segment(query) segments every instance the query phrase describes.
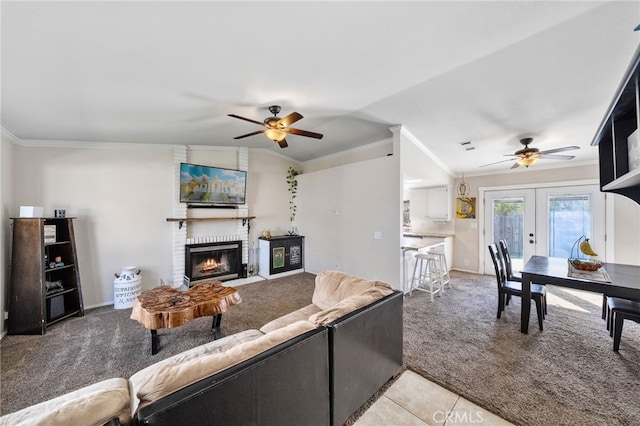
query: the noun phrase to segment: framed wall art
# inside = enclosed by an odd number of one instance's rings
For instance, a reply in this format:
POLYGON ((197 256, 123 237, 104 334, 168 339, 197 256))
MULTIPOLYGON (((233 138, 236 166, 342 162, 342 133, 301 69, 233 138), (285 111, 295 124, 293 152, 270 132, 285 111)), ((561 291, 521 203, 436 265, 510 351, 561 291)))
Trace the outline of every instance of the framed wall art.
POLYGON ((456 218, 463 219, 476 219, 476 197, 458 197, 456 200, 456 218))

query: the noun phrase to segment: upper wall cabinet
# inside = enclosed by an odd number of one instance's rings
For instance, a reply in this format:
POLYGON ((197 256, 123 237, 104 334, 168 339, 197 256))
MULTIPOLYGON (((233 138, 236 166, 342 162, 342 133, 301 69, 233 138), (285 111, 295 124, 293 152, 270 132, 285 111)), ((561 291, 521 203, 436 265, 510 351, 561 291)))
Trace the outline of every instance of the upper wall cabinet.
POLYGON ((436 187, 420 188, 411 190, 410 217, 418 219, 426 219, 434 221, 450 221, 452 217, 452 211, 451 188, 448 186, 440 186, 436 187))
POLYGON ((599 166, 601 191, 618 193, 631 199, 640 205, 640 139, 638 135, 638 127, 640 111, 640 94, 639 90, 640 74, 640 47, 636 53, 619 86, 603 120, 592 142, 593 146, 599 146, 599 166))

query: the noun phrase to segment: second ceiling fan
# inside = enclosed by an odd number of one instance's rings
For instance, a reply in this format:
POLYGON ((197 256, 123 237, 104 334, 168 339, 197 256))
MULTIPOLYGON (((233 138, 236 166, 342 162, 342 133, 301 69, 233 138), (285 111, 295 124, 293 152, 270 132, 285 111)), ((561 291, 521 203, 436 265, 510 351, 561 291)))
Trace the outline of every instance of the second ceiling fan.
POLYGON ((312 132, 289 127, 292 124, 303 118, 301 114, 294 112, 280 119, 277 115, 281 110, 280 106, 275 105, 269 107, 269 111, 275 116, 265 118, 263 122, 247 118, 233 114, 228 114, 228 116, 257 124, 266 128, 236 137, 234 139, 239 139, 259 134, 264 133, 267 138, 277 143, 282 148, 287 147, 286 135, 291 134, 319 139, 323 138, 322 134, 312 132))
POLYGON ((513 169, 521 166, 528 167, 536 163, 539 159, 570 160, 576 157, 572 155, 557 155, 556 153, 580 149, 580 146, 569 146, 542 151, 537 148, 528 147, 533 142, 533 138, 524 138, 519 141, 525 147, 517 151, 513 154, 504 154, 507 156, 512 156, 513 158, 496 162, 483 165, 481 167, 492 165, 504 162, 515 161, 515 162, 511 168, 513 169))

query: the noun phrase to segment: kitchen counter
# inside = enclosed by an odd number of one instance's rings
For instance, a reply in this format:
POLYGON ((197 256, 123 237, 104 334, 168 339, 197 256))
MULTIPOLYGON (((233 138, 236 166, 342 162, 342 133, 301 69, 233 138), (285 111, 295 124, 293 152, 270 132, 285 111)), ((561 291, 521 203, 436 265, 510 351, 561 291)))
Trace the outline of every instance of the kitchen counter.
POLYGON ((403 236, 413 238, 422 238, 426 237, 431 238, 441 238, 454 237, 454 234, 448 234, 428 233, 403 232, 403 236))
POLYGON ((407 233, 403 233, 403 245, 401 248, 405 250, 428 248, 433 248, 438 245, 444 245, 447 238, 453 237, 453 235, 437 234, 429 234, 407 233))

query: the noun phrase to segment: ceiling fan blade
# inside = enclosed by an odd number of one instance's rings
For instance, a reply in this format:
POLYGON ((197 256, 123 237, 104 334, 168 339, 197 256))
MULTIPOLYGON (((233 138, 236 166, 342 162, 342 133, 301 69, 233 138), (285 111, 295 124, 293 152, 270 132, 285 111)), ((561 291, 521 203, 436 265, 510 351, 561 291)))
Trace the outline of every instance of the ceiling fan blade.
POLYGON ((292 112, 292 113, 286 116, 279 120, 279 124, 280 124, 285 127, 287 127, 294 123, 303 118, 304 117, 300 114, 296 112, 292 112))
POLYGON ((517 162, 513 164, 511 168, 512 169, 513 169, 517 168, 521 165, 517 162))
POLYGON ((240 139, 251 136, 263 133, 266 131, 264 130, 260 130, 258 131, 257 131, 246 134, 236 137, 234 137, 235 140, 240 139))
POLYGON ((579 149, 581 148, 578 146, 568 146, 566 147, 557 148, 539 152, 539 154, 545 155, 548 154, 567 151, 579 149))
POLYGON ((323 135, 321 134, 303 130, 292 128, 285 128, 283 130, 289 133, 302 136, 314 138, 318 139, 322 139, 323 135))
POLYGON ((260 125, 260 126, 264 126, 266 125, 262 122, 247 118, 243 117, 233 114, 228 114, 228 116, 239 119, 243 120, 260 125))
POLYGON ((512 158, 512 159, 497 161, 499 162, 495 162, 487 164, 485 164, 478 167, 484 167, 497 164, 506 162, 511 161, 517 160, 519 158, 512 158))
POLYGON ((555 155, 551 154, 553 155, 542 155, 541 158, 546 159, 565 160, 570 160, 574 158, 575 158, 575 156, 569 155, 555 155))
POLYGON ((288 145, 286 139, 282 139, 284 140, 277 142, 281 149, 282 148, 286 148, 288 145))

